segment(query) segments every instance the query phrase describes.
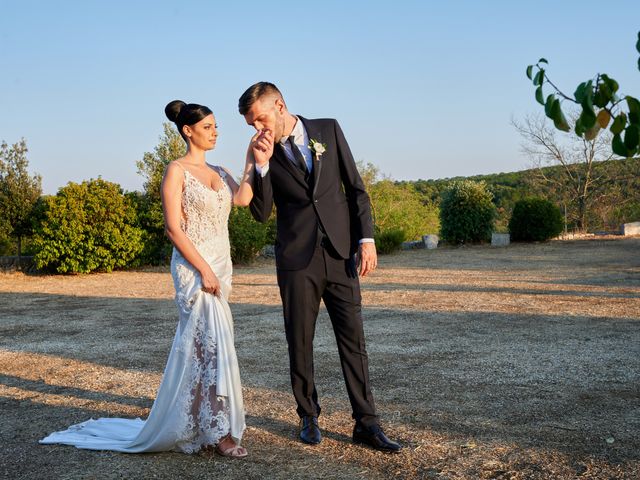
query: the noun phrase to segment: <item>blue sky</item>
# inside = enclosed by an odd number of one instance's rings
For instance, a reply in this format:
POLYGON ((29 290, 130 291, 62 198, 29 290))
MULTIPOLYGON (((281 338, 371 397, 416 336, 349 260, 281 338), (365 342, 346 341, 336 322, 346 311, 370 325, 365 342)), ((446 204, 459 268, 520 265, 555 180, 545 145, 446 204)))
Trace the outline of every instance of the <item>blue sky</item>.
POLYGON ((24 136, 29 146, 30 169, 43 175, 44 193, 54 193, 67 182, 102 177, 130 190, 141 189, 143 180, 136 172, 135 162, 156 145, 165 119, 163 109, 174 98, 210 106, 216 115, 220 130, 218 146, 207 158, 240 173, 251 131, 237 111, 237 99, 250 84, 264 79, 278 84, 291 111, 307 117, 334 117, 341 123, 356 159, 373 163, 394 179, 439 178, 525 169, 530 163, 519 151, 519 138, 509 121, 540 110, 533 98, 534 90, 524 74, 526 66, 544 55, 550 62, 550 77, 571 94, 577 84, 602 71, 618 80, 624 93, 640 96, 640 82, 635 45, 640 24, 640 3, 636 0, 607 2, 583 0, 522 2, 510 1, 334 1, 231 2, 213 1, 4 1, 0 5, 0 139, 12 144, 24 136))

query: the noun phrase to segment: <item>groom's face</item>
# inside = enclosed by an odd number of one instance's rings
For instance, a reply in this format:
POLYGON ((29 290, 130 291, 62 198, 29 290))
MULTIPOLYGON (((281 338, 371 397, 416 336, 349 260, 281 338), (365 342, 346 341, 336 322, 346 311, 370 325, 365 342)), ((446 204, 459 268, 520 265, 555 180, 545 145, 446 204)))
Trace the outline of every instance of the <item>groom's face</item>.
POLYGON ((244 116, 247 123, 252 126, 258 131, 269 131, 273 133, 276 142, 282 137, 284 129, 284 119, 285 107, 283 102, 279 97, 271 96, 264 96, 253 103, 250 109, 244 116))

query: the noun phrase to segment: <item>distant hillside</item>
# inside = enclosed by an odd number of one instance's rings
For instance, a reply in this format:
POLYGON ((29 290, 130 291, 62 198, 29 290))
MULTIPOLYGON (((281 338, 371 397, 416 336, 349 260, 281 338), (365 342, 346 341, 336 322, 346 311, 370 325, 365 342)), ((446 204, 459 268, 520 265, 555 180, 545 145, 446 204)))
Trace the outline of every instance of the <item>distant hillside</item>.
MULTIPOLYGON (((543 167, 542 172, 550 181, 543 180, 540 170, 532 169, 513 172, 437 179, 395 182, 399 184, 411 184, 423 197, 425 202, 439 204, 442 191, 453 181, 462 180, 485 181, 494 195, 494 201, 499 213, 497 228, 504 231, 516 200, 530 196, 539 196, 551 200, 564 210, 566 205, 569 230, 574 228, 578 201, 568 188, 564 179, 563 166, 543 167)), ((622 160, 613 160, 597 163, 594 167, 593 195, 588 200, 588 230, 614 230, 622 223, 633 221, 640 221, 640 158, 622 160)), ((575 165, 572 174, 581 175, 580 165, 575 165)))

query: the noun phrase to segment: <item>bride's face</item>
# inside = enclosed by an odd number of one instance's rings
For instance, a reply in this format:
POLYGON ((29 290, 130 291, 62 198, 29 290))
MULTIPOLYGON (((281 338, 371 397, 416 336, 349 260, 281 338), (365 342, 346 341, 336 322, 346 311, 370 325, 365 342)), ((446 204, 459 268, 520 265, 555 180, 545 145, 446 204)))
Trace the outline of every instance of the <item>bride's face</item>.
POLYGON ((189 139, 189 142, 196 147, 203 150, 212 150, 215 146, 218 134, 214 116, 212 114, 207 116, 197 123, 193 125, 183 127, 183 130, 189 139))

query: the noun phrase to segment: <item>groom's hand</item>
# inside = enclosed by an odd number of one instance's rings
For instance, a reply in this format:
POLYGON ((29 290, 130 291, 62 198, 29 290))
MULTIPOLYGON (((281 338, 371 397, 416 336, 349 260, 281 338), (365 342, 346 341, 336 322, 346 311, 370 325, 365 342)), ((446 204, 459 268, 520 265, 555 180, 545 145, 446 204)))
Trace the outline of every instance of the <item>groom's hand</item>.
POLYGON ((250 146, 257 166, 262 167, 267 164, 273 154, 274 146, 273 133, 269 130, 260 130, 251 138, 250 146))
POLYGON ((375 243, 371 242, 364 242, 359 245, 359 253, 358 257, 359 265, 359 274, 363 277, 377 268, 377 253, 375 243))

